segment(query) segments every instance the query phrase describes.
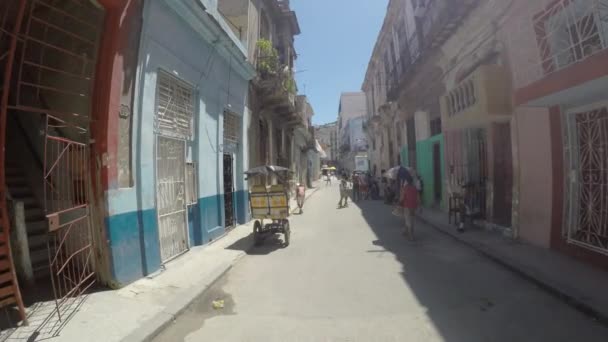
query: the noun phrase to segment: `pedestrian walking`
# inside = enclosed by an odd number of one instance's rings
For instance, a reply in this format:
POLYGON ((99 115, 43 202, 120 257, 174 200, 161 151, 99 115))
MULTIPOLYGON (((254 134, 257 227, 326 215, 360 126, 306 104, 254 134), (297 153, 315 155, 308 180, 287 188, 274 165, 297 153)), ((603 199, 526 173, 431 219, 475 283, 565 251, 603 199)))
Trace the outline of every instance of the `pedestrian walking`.
POLYGON ((412 182, 404 181, 401 190, 400 198, 403 209, 404 220, 405 226, 405 230, 404 234, 410 241, 414 241, 414 230, 415 212, 418 205, 418 192, 416 188, 412 182))
POLYGON ((352 177, 353 191, 352 189, 353 197, 353 202, 355 202, 359 201, 360 197, 360 182, 359 177, 357 173, 353 172, 352 177))
POLYGON ((326 186, 331 186, 331 174, 329 172, 326 175, 325 180, 326 182, 325 181, 326 186))
POLYGON ((305 199, 305 191, 306 189, 304 185, 299 183, 298 182, 297 187, 296 198, 297 204, 299 208, 299 214, 303 214, 303 207, 305 199))
POLYGON ((346 175, 342 175, 342 180, 341 178, 339 190, 340 190, 340 200, 338 204, 338 208, 344 208, 348 206, 348 182, 347 177, 346 175))

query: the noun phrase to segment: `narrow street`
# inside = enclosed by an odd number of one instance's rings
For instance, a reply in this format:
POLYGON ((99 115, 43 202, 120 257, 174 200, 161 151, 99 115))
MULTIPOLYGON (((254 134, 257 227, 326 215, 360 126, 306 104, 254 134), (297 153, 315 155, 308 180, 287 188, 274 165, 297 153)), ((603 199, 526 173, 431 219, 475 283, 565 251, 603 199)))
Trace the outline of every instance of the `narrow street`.
POLYGON ((292 243, 288 248, 281 248, 279 239, 269 239, 264 246, 255 248, 164 331, 154 341, 480 341, 608 341, 608 329, 539 288, 434 229, 419 222, 416 228, 417 242, 407 242, 401 234, 401 221, 390 214, 390 208, 379 201, 369 201, 340 210, 336 209, 338 189, 335 181, 332 187, 323 186, 307 202, 304 215, 291 217, 292 243), (212 301, 224 300, 224 308, 213 310, 212 301))

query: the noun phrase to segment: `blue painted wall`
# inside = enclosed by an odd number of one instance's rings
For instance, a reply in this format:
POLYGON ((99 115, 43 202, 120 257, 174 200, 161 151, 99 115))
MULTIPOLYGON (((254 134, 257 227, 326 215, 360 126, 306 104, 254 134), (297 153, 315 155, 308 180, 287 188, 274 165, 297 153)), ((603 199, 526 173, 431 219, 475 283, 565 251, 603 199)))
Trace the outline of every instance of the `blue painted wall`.
MULTIPOLYGON (((222 39, 207 39, 172 8, 162 1, 146 1, 144 12, 144 22, 140 47, 140 61, 137 75, 132 138, 132 153, 134 173, 134 186, 126 189, 110 190, 106 193, 108 204, 108 215, 105 221, 110 248, 113 275, 118 286, 128 283, 158 270, 161 265, 156 206, 155 156, 156 132, 154 123, 156 98, 156 83, 158 71, 163 70, 191 85, 195 90, 196 98, 194 127, 194 137, 187 144, 187 160, 197 163, 199 200, 195 205, 188 207, 188 235, 191 246, 206 244, 224 233, 223 174, 223 113, 227 109, 241 117, 241 144, 234 153, 235 161, 236 212, 239 223, 248 221, 247 185, 242 174, 248 166, 246 129, 249 119, 249 111, 245 108, 249 76, 242 73, 244 59, 226 58, 225 54, 220 54, 218 44, 224 44, 231 39, 227 36, 222 39), (241 68, 237 73, 236 66, 241 68)), ((200 20, 208 20, 207 25, 215 25, 212 18, 203 14, 200 20)), ((237 46, 236 52, 245 49, 241 46, 237 46)))

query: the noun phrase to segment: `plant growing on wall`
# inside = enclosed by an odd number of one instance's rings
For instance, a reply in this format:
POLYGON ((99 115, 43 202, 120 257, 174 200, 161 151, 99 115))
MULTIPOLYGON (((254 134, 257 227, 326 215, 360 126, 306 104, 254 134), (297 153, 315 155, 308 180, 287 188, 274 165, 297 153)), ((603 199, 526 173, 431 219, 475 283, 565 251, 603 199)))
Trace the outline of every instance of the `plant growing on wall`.
POLYGON ((256 46, 258 51, 257 64, 257 68, 261 75, 276 74, 279 68, 279 60, 278 51, 273 47, 272 42, 266 39, 261 39, 257 41, 256 46))
POLYGON ((293 77, 293 75, 289 74, 288 74, 283 82, 283 86, 284 90, 291 94, 293 94, 295 95, 297 91, 297 88, 296 83, 293 77))

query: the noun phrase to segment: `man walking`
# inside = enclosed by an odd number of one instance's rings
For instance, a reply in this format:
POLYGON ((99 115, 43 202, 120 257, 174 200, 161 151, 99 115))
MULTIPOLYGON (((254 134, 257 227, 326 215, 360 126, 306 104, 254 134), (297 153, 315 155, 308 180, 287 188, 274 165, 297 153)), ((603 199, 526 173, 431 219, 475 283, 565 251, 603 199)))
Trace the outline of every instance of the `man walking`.
POLYGON ((340 200, 338 204, 338 208, 344 208, 348 206, 348 183, 347 176, 343 174, 340 183, 340 200))
POLYGON ((297 189, 296 198, 297 204, 299 208, 299 214, 303 214, 303 208, 305 197, 305 186, 302 184, 298 183, 297 185, 297 189))

